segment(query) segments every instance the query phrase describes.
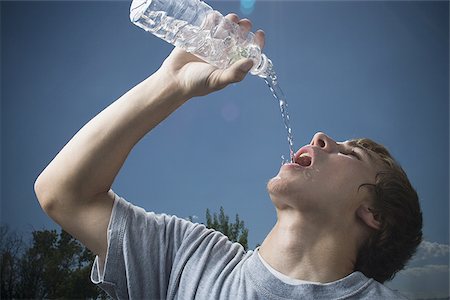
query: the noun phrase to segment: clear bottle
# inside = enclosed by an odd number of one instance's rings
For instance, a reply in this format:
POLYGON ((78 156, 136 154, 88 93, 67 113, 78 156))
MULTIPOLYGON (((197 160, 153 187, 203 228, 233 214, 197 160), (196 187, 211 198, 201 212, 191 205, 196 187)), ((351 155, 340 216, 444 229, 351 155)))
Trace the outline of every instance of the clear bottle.
POLYGON ((130 19, 136 25, 168 42, 193 54, 205 61, 219 68, 225 68, 242 58, 251 58, 254 63, 250 73, 265 78, 271 75, 273 66, 271 61, 262 53, 260 48, 254 41, 255 35, 251 32, 243 33, 238 25, 228 20, 219 12, 214 10, 205 2, 198 0, 133 0, 130 10, 130 19))

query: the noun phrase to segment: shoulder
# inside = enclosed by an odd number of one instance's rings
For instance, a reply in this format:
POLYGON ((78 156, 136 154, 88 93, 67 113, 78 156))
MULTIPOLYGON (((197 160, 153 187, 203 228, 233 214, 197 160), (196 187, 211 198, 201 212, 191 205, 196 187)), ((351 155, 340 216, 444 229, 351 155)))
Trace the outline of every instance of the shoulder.
POLYGON ((191 231, 196 227, 199 227, 201 224, 194 223, 190 221, 172 214, 160 213, 149 211, 138 205, 132 203, 117 195, 116 201, 114 205, 109 227, 112 229, 116 228, 124 231, 128 233, 134 233, 138 235, 162 235, 166 237, 171 234, 175 235, 176 238, 181 238, 191 231))

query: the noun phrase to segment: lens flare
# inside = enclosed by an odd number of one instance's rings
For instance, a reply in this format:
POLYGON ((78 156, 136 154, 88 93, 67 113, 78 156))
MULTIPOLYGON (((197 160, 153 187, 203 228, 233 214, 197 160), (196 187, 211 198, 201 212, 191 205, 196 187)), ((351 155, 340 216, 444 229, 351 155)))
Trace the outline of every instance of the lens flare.
POLYGON ((255 1, 256 0, 241 0, 240 3, 240 7, 241 11, 243 14, 248 16, 249 15, 253 12, 255 1))

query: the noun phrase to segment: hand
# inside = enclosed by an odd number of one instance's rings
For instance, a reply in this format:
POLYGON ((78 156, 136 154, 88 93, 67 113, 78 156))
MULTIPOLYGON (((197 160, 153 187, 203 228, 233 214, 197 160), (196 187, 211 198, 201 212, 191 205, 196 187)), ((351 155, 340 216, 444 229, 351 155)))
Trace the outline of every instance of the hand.
MULTIPOLYGON (((189 98, 197 96, 202 96, 224 88, 229 84, 243 80, 253 65, 252 59, 241 59, 226 69, 219 69, 205 62, 194 55, 186 52, 179 48, 175 48, 163 63, 158 72, 163 72, 175 82, 176 87, 180 89, 182 94, 189 98)), ((241 19, 235 14, 228 14, 225 18, 238 24, 243 32, 246 33, 250 31, 252 26, 251 21, 247 19, 241 19)), ((263 49, 265 38, 262 30, 255 31, 255 42, 263 49)))

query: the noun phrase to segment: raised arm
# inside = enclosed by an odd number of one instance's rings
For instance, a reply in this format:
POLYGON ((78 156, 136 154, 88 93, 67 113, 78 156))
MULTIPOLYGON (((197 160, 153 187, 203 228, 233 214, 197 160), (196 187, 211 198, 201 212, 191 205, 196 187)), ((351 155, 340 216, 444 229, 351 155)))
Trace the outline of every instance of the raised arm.
MULTIPOLYGON (((35 192, 44 211, 65 230, 79 240, 102 259, 105 257, 107 248, 107 228, 111 213, 114 195, 110 189, 115 178, 132 148, 143 136, 190 98, 204 95, 223 88, 229 84, 243 79, 252 65, 250 60, 240 60, 226 70, 217 69, 176 47, 164 62, 158 71, 129 91, 102 111, 79 130, 57 155, 38 177, 35 183, 35 192)), ((249 31, 251 26, 248 20, 240 20, 239 25, 249 31)), ((264 39, 263 33, 260 31, 256 33, 257 40, 262 47, 264 39)), ((237 15, 227 15, 231 20, 238 22, 237 15)))

